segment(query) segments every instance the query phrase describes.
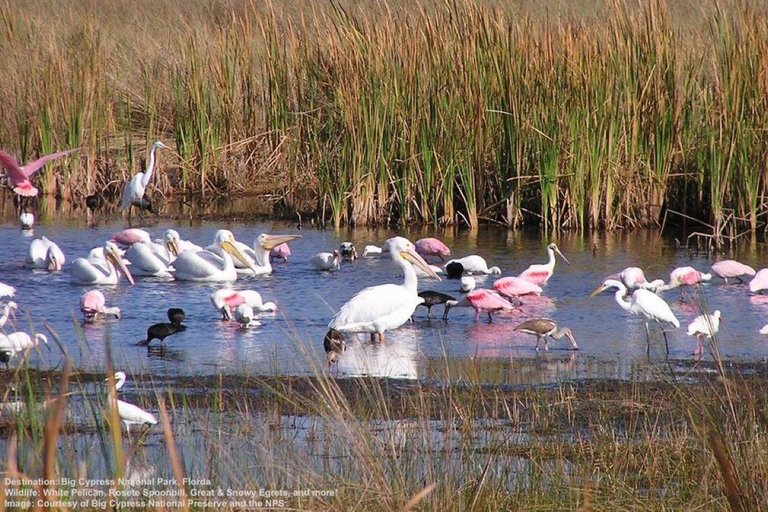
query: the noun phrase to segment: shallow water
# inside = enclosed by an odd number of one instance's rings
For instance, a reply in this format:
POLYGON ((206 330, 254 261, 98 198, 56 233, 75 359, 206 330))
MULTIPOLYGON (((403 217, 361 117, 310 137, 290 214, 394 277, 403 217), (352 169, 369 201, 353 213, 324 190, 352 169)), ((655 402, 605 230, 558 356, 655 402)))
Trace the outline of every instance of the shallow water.
MULTIPOLYGON (((96 371, 105 369, 105 340, 111 340, 116 367, 131 372, 147 371, 159 376, 231 373, 271 375, 304 375, 324 365, 322 341, 332 314, 355 293, 366 286, 402 280, 395 275, 398 269, 388 260, 364 259, 343 266, 339 272, 317 272, 307 262, 314 253, 335 249, 341 241, 353 241, 361 254, 365 244, 381 244, 395 233, 384 230, 341 231, 304 229, 302 239, 291 242, 292 255, 288 263, 277 263, 272 276, 239 278, 234 288, 258 290, 266 300, 278 302, 278 313, 260 315, 261 326, 245 330, 232 322, 223 322, 208 300, 211 292, 223 285, 163 281, 138 277, 136 285, 101 286, 109 304, 122 309, 122 319, 80 326, 79 297, 91 287, 71 284, 69 271, 70 263, 126 226, 123 220, 90 228, 80 221, 48 221, 37 225, 32 233, 20 231, 15 221, 8 221, 0 229, 0 280, 17 288, 16 302, 28 313, 15 316, 17 329, 55 330, 63 348, 78 368, 96 371), (32 271, 23 265, 30 241, 44 235, 58 243, 68 259, 63 272, 32 271), (186 311, 188 331, 169 337, 165 349, 135 346, 151 324, 165 321, 168 307, 181 307, 186 311), (78 341, 78 330, 83 329, 85 343, 78 341)), ((555 381, 559 376, 624 378, 637 372, 635 363, 645 360, 645 330, 643 320, 622 311, 608 292, 590 300, 589 295, 606 276, 630 265, 644 267, 648 279, 669 278, 670 269, 688 264, 705 272, 712 260, 674 249, 674 241, 659 239, 655 231, 632 234, 609 234, 592 237, 564 236, 556 241, 572 265, 560 261, 541 298, 525 298, 521 311, 508 315, 496 315, 490 325, 484 316, 476 323, 473 310, 461 308, 452 311, 448 323, 441 321, 442 305, 433 309, 434 319, 427 319, 425 308, 418 308, 413 322, 388 333, 386 345, 369 344, 367 334, 354 338, 339 364, 339 376, 371 375, 401 378, 456 379, 469 370, 484 381, 515 381, 521 363, 527 363, 540 381, 555 381), (550 343, 551 354, 535 354, 535 338, 512 330, 520 321, 539 316, 551 317, 560 325, 572 328, 581 350, 572 353, 568 341, 550 343)), ((724 359, 758 362, 768 357, 768 339, 757 332, 768 320, 768 297, 750 295, 745 285, 727 284, 715 279, 703 288, 711 310, 721 309, 725 323, 718 338, 724 359)), ((533 235, 488 227, 479 231, 437 235, 451 247, 455 257, 478 253, 503 270, 502 276, 516 275, 533 263, 545 263, 547 241, 533 235)), ((220 227, 230 228, 238 239, 250 244, 260 232, 298 233, 294 224, 281 223, 180 225, 177 221, 161 221, 145 228, 157 239, 168 228, 177 229, 184 238, 206 246, 220 227)), ((674 289, 665 294, 682 327, 669 332, 670 359, 691 359, 696 340, 684 334, 688 323, 700 313, 698 305, 680 301, 680 293, 674 289)), ((54 342, 51 350, 31 355, 31 365, 46 368, 60 366, 64 357, 54 342)), ((423 279, 419 287, 458 295, 458 281, 423 279)), ((663 339, 657 325, 652 325, 651 360, 664 360, 663 339)), ((756 250, 745 249, 732 256, 759 269, 763 261, 756 250)), ((496 276, 478 277, 478 286, 491 287, 496 276)), ((413 240, 433 233, 416 231, 403 233, 413 240)), ((3 332, 13 331, 9 322, 3 332)))

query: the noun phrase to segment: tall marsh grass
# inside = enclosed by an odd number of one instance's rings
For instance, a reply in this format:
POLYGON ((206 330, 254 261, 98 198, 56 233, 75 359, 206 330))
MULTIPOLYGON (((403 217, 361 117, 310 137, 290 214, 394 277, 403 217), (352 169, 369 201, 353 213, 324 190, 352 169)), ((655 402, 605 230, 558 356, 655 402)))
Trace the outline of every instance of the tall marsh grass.
POLYGON ((666 208, 688 213, 719 227, 730 214, 753 231, 764 225, 767 155, 764 135, 768 127, 768 13, 762 3, 746 1, 713 2, 687 11, 674 2, 651 0, 636 3, 617 0, 605 7, 600 24, 587 14, 582 16, 528 15, 493 3, 447 2, 439 5, 386 3, 273 4, 239 0, 189 4, 172 0, 98 3, 79 0, 64 5, 48 0, 3 3, 0 7, 0 86, 3 90, 0 145, 26 158, 57 148, 83 145, 85 157, 66 168, 52 166, 42 178, 44 192, 78 196, 99 187, 113 194, 136 168, 124 140, 140 152, 157 137, 175 141, 179 159, 162 158, 160 168, 176 170, 174 180, 158 178, 160 192, 276 194, 290 209, 315 210, 335 225, 396 223, 541 225, 547 229, 623 228, 658 224, 666 208), (57 13, 56 24, 46 18, 53 8, 57 13))

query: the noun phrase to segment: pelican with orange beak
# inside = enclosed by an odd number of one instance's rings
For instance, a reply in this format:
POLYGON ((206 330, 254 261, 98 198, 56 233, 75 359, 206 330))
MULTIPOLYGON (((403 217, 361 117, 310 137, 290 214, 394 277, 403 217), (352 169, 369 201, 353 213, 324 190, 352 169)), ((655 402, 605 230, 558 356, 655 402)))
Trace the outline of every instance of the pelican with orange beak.
POLYGON ((71 272, 71 279, 74 284, 87 284, 110 285, 117 284, 121 274, 132 284, 134 284, 134 279, 124 262, 116 244, 112 242, 107 242, 103 249, 103 258, 97 255, 98 251, 92 251, 92 255, 87 258, 78 258, 72 263, 71 272))
POLYGON ((232 257, 236 258, 242 264, 256 272, 256 267, 253 261, 245 255, 239 246, 232 232, 228 230, 220 230, 215 234, 214 245, 220 250, 216 252, 208 250, 194 251, 188 250, 181 252, 173 262, 175 280, 181 280, 203 282, 230 282, 237 280, 237 272, 232 257))

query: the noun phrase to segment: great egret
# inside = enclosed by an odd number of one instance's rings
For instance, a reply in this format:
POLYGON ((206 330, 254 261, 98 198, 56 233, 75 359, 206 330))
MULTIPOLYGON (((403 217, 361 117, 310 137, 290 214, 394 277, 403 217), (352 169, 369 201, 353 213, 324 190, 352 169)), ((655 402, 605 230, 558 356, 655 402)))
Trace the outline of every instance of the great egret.
POLYGON ((167 146, 160 141, 156 141, 152 146, 150 150, 149 162, 146 171, 138 173, 129 181, 125 188, 122 196, 121 207, 122 210, 128 210, 130 215, 130 210, 132 206, 140 206, 144 198, 145 192, 150 180, 155 166, 156 156, 155 156, 157 149, 168 149, 167 146))

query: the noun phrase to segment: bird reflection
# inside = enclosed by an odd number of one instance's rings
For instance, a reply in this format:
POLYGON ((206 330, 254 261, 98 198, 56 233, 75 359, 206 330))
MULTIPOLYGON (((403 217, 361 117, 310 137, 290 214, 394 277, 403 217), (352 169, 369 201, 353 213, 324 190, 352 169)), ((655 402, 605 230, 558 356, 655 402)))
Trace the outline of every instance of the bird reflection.
POLYGON ((164 345, 160 345, 156 346, 147 346, 147 357, 150 359, 171 362, 181 362, 186 360, 185 351, 171 348, 164 345))
POLYGON ((363 343, 356 341, 348 345, 347 349, 339 358, 337 364, 339 374, 347 376, 367 376, 406 379, 418 379, 418 370, 416 344, 412 340, 399 339, 386 344, 377 344, 363 343))

